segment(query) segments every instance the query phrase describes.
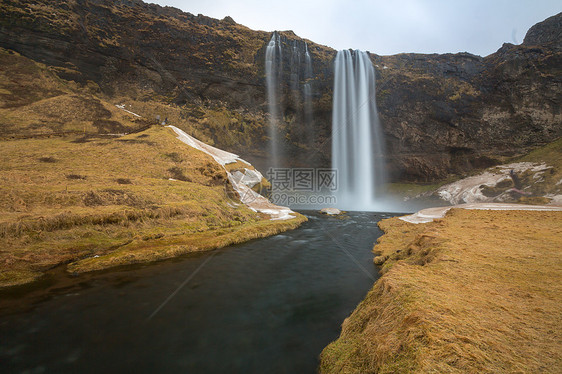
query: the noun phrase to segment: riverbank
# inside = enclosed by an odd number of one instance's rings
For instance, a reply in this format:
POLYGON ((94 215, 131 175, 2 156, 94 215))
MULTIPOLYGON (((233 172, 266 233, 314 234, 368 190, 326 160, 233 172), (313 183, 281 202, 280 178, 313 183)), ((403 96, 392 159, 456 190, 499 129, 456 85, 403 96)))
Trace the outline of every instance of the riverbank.
POLYGON ((321 372, 325 373, 498 372, 559 372, 562 368, 562 267, 562 212, 528 211, 499 211, 452 209, 443 218, 421 224, 415 224, 396 218, 381 221, 379 225, 385 232, 374 249, 380 256, 388 256, 382 268, 383 275, 343 325, 340 338, 325 348, 321 356, 321 372))
POLYGON ((73 274, 135 263, 159 260, 190 252, 214 249, 256 238, 261 238, 297 227, 307 218, 292 211, 294 218, 273 220, 271 216, 241 203, 227 173, 252 169, 251 165, 239 162, 225 166, 218 163, 211 156, 180 141, 173 129, 155 126, 142 132, 117 136, 78 136, 0 141, 0 156, 0 288, 37 281, 46 271, 64 265, 73 274))

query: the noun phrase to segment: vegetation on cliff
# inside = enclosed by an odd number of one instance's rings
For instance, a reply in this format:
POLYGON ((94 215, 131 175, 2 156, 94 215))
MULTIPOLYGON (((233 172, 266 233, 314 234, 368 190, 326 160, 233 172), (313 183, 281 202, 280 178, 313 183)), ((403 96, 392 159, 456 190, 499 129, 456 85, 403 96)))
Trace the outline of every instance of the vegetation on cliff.
POLYGON ((530 211, 488 211, 453 209, 444 218, 430 223, 414 225, 394 218, 381 221, 380 227, 386 232, 374 249, 395 259, 385 263, 382 275, 364 300, 343 324, 341 337, 325 349, 321 357, 321 373, 408 373, 447 372, 456 373, 539 372, 558 373, 562 367, 562 316, 559 306, 562 302, 562 273, 559 265, 562 261, 562 213, 530 211))
MULTIPOLYGON (((196 129, 217 146, 232 152, 242 153, 238 147, 244 147, 243 157, 260 168, 267 148, 267 113, 264 72, 265 49, 271 37, 270 33, 248 29, 229 18, 219 20, 137 0, 119 1, 106 0, 86 1, 77 0, 51 1, 7 0, 0 4, 0 47, 15 51, 32 60, 43 63, 58 77, 81 87, 96 90, 106 102, 149 107, 148 113, 155 113, 158 108, 173 116, 178 127, 196 129)), ((407 54, 380 56, 370 53, 377 75, 377 101, 386 139, 388 169, 394 181, 431 182, 500 163, 504 158, 524 154, 561 136, 560 76, 561 52, 558 26, 562 13, 534 26, 522 45, 505 44, 494 54, 484 57, 464 53, 439 55, 407 54)), ((334 50, 306 40, 311 57, 314 76, 309 82, 312 88, 314 140, 303 137, 304 120, 301 96, 291 86, 292 73, 304 71, 304 59, 295 66, 293 51, 295 46, 304 53, 304 40, 290 31, 281 31, 280 36, 284 51, 280 81, 283 142, 290 166, 301 166, 312 159, 320 168, 330 165, 331 112, 334 50)))

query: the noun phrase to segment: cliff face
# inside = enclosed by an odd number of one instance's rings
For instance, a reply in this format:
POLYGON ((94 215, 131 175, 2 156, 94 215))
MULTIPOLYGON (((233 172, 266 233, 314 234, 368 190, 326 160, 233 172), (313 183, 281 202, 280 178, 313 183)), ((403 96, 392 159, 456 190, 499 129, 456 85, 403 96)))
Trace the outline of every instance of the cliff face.
POLYGON ((375 62, 388 66, 381 71, 378 86, 379 109, 386 132, 392 171, 403 172, 402 179, 427 180, 444 177, 449 172, 460 174, 468 170, 492 165, 504 157, 524 153, 537 146, 554 140, 562 134, 560 96, 562 81, 560 70, 562 59, 560 48, 551 44, 537 45, 525 43, 519 46, 505 44, 495 53, 484 58, 467 54, 443 55, 402 55, 374 58, 375 62))
MULTIPOLYGON (((228 18, 221 20, 185 13, 173 8, 145 4, 137 0, 69 0, 53 3, 45 0, 27 1, 5 1, 0 4, 0 47, 13 50, 28 58, 45 64, 61 79, 75 82, 114 103, 127 102, 148 119, 162 113, 174 120, 174 124, 213 144, 242 155, 263 168, 267 144, 267 108, 264 73, 265 49, 271 37, 270 33, 250 30, 228 18)), ((518 46, 506 44, 495 53, 484 58, 466 54, 371 56, 377 72, 377 102, 387 142, 389 171, 395 180, 429 181, 498 162, 502 157, 522 153, 555 139, 562 134, 560 101, 561 83, 560 13, 531 28, 523 44, 518 46)), ((304 53, 305 41, 290 32, 282 32, 281 103, 287 165, 328 166, 330 161, 331 110, 334 50, 307 41, 315 78, 305 79, 304 53), (311 83, 313 96, 313 136, 305 136, 302 83, 311 83)), ((17 102, 4 95, 4 103, 17 102)))

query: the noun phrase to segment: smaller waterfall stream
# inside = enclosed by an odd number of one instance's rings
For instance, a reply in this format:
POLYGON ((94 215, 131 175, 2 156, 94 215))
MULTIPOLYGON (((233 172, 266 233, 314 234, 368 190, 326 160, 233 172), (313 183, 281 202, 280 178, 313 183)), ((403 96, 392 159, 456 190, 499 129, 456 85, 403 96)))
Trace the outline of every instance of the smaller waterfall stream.
POLYGON ((290 79, 291 91, 293 95, 293 99, 295 107, 297 107, 300 101, 299 88, 300 73, 301 57, 301 53, 298 47, 296 40, 293 40, 293 43, 291 57, 291 64, 290 68, 291 74, 290 79))
POLYGON ((314 131, 313 130, 313 118, 312 95, 312 91, 311 80, 313 77, 312 63, 310 53, 309 53, 307 44, 305 41, 305 71, 304 76, 305 82, 303 86, 304 100, 304 115, 306 130, 307 137, 310 144, 313 144, 314 131))
POLYGON ((278 90, 279 84, 279 76, 282 71, 281 63, 282 59, 280 38, 278 33, 274 32, 270 41, 266 48, 265 65, 265 69, 267 92, 268 107, 270 116, 269 121, 269 129, 268 133, 270 138, 270 146, 269 144, 270 158, 269 163, 270 167, 278 167, 280 160, 279 138, 278 140, 280 114, 279 107, 279 94, 278 90))
POLYGON ((377 199, 381 197, 381 188, 385 181, 385 174, 383 160, 384 151, 375 98, 375 72, 368 54, 361 51, 355 51, 343 50, 338 52, 335 61, 335 69, 332 122, 332 166, 338 172, 337 207, 348 210, 377 210, 377 199))

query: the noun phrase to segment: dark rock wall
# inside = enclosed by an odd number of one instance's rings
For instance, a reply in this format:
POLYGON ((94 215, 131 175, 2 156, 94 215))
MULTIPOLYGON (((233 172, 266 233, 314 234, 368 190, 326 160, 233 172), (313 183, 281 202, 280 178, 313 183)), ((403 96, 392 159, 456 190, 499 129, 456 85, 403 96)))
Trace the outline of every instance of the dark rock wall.
MULTIPOLYGON (((56 67, 59 77, 81 83, 96 82, 105 96, 169 103, 192 110, 195 117, 200 107, 220 104, 233 110, 264 114, 267 110, 265 93, 264 56, 271 34, 252 30, 237 24, 230 17, 220 20, 133 0, 111 1, 107 0, 21 1, 3 0, 0 4, 0 47, 14 50, 29 58, 56 67)), ((371 55, 377 74, 377 101, 388 149, 388 169, 394 180, 431 181, 493 164, 505 157, 523 153, 560 137, 562 132, 560 100, 562 58, 560 28, 562 13, 531 27, 522 45, 505 44, 495 53, 484 58, 466 53, 437 55, 405 54, 390 56, 371 55)), ((308 41, 315 76, 311 81, 314 97, 314 139, 304 139, 303 106, 296 99, 300 94, 291 90, 290 81, 291 73, 304 71, 304 57, 296 68, 290 52, 295 44, 302 51, 305 42, 291 32, 282 32, 283 54, 282 102, 287 160, 288 165, 302 166, 306 165, 329 166, 330 159, 331 110, 334 50, 308 41)), ((262 134, 243 134, 253 140, 253 149, 228 149, 252 159, 253 155, 265 151, 266 143, 262 134)), ((300 74, 299 83, 305 78, 300 74)))

